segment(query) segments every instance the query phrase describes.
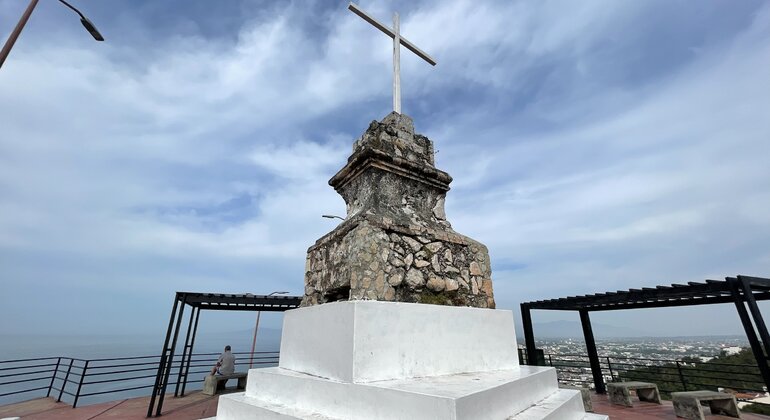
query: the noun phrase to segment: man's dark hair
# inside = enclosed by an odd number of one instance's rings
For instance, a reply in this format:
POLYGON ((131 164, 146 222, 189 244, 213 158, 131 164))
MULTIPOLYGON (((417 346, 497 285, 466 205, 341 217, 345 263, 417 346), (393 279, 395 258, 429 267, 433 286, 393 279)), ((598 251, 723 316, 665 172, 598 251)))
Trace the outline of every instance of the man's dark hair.
POLYGON ((224 350, 227 351, 231 351, 231 347, 230 345, 226 345, 224 350))

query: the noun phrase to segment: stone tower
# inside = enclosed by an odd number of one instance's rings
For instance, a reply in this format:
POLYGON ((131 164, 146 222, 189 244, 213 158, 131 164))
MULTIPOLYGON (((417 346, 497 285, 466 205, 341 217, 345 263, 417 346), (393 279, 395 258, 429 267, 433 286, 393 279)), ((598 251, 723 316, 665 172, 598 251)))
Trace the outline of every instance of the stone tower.
POLYGON ((347 206, 347 218, 340 225, 309 248, 305 267, 305 292, 302 307, 343 300, 372 300, 428 303, 446 305, 494 308, 490 261, 486 246, 452 230, 444 211, 445 197, 453 178, 435 167, 433 143, 426 137, 415 133, 412 118, 393 112, 379 122, 373 121, 360 139, 356 141, 347 163, 328 183, 344 198, 347 206))

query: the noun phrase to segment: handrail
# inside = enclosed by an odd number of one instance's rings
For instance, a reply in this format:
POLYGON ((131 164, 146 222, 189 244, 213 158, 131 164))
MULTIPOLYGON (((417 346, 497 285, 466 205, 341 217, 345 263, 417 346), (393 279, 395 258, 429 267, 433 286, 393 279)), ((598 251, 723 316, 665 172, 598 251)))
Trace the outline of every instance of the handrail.
MULTIPOLYGON (((85 359, 61 356, 5 360, 0 360, 0 379, 6 380, 0 383, 0 397, 11 398, 18 395, 43 392, 43 396, 52 396, 60 402, 64 396, 75 407, 87 397, 150 389, 155 374, 142 374, 145 372, 156 371, 162 356, 152 355, 150 356, 137 356, 85 359), (23 389, 20 384, 33 385, 23 389), (109 384, 118 385, 112 389, 109 384)), ((260 351, 251 356, 251 352, 233 352, 237 356, 236 367, 242 367, 249 364, 258 365, 277 365, 279 355, 278 351, 260 351)), ((195 353, 189 356, 190 375, 203 375, 209 372, 220 353, 195 353)), ((184 365, 180 357, 175 357, 169 365, 169 369, 177 373, 184 365)), ((187 384, 203 382, 203 378, 188 380, 187 384)), ((177 382, 170 382, 171 386, 177 382)))
MULTIPOLYGON (((710 362, 685 361, 672 359, 646 358, 619 356, 601 356, 600 361, 602 376, 605 382, 622 379, 656 380, 661 392, 665 394, 676 391, 691 390, 695 387, 713 389, 720 387, 752 392, 764 393, 764 383, 756 365, 710 362)), ((560 382, 571 383, 581 383, 593 387, 593 377, 589 377, 590 367, 587 354, 552 354, 544 353, 546 365, 556 367, 560 382)), ((525 349, 522 357, 526 357, 525 349)))
MULTIPOLYGON (((30 358, 22 359, 4 360, 0 360, 0 364, 5 363, 10 363, 25 362, 29 361, 50 360, 54 360, 59 358, 59 356, 52 356, 52 357, 30 358)), ((70 359, 69 357, 61 357, 63 358, 70 359)))
MULTIPOLYGON (((60 401, 65 395, 74 407, 88 397, 151 389, 153 375, 142 372, 157 371, 161 355, 86 359, 66 357, 62 356, 8 360, 0 361, 0 378, 12 380, 0 383, 0 387, 15 387, 10 390, 0 389, 0 397, 12 397, 19 394, 38 392, 55 397, 60 401), (29 388, 16 387, 20 384, 31 384, 29 388), (114 384, 118 387, 107 389, 109 385, 114 384)), ((695 366, 691 362, 672 359, 646 358, 604 355, 600 359, 600 365, 605 381, 623 378, 649 378, 651 374, 661 379, 660 390, 665 393, 695 387, 714 387, 714 385, 702 384, 707 380, 723 383, 722 387, 761 392, 763 384, 759 373, 748 371, 755 366, 724 363, 709 363, 707 367, 695 366), (732 370, 718 368, 725 367, 732 370)), ((546 364, 555 367, 561 382, 587 382, 591 380, 586 374, 591 368, 586 354, 545 354, 546 364)), ((279 355, 277 351, 255 352, 253 358, 250 352, 236 352, 236 367, 242 367, 248 364, 259 365, 277 365, 279 355)), ((220 353, 196 353, 189 355, 190 376, 207 374, 220 353)), ((169 369, 177 373, 183 366, 181 356, 176 356, 169 365, 169 369)), ((202 378, 187 380, 188 384, 204 382, 202 378)), ((167 385, 177 385, 173 380, 167 385)))

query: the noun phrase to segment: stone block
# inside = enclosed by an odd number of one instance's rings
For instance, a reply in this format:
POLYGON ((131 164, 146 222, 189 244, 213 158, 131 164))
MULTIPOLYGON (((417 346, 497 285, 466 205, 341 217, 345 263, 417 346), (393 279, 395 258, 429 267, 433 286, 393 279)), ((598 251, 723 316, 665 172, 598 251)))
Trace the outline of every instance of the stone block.
POLYGON ((636 381, 630 381, 628 382, 615 382, 607 384, 607 391, 609 395, 609 399, 611 404, 623 405, 629 407, 633 407, 630 391, 635 390, 640 401, 654 402, 661 405, 660 395, 656 384, 636 381))
POLYGON ((305 292, 302 307, 344 300, 371 300, 429 303, 443 305, 495 308, 489 256, 486 246, 452 230, 444 211, 445 196, 452 179, 448 174, 435 168, 432 141, 414 132, 413 124, 409 116, 393 113, 380 122, 373 122, 361 139, 357 141, 347 163, 329 182, 347 203, 347 217, 340 225, 309 248, 305 270, 305 292), (475 278, 472 285, 469 274, 475 278))
POLYGON ((672 393, 672 399, 675 413, 677 417, 698 420, 705 420, 705 415, 703 408, 704 403, 708 405, 712 414, 740 418, 740 414, 735 396, 727 393, 704 390, 699 391, 679 392, 672 393))

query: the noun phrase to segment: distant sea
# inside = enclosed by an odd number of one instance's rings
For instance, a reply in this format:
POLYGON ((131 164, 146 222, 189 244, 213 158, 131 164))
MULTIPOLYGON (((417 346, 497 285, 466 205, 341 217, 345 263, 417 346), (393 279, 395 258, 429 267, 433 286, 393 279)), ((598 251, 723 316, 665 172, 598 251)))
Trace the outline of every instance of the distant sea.
MULTIPOLYGON (((158 356, 161 352, 164 336, 137 334, 91 335, 52 335, 0 334, 0 369, 14 365, 1 361, 43 357, 70 357, 82 359, 112 358, 138 356, 158 356)), ((690 343, 697 342, 707 348, 713 348, 714 354, 718 354, 718 348, 725 346, 747 346, 745 336, 713 336, 709 337, 644 337, 622 338, 597 338, 598 345, 612 352, 613 343, 633 343, 646 342, 652 349, 671 342, 690 343)), ((194 353, 220 353, 225 345, 230 345, 234 352, 250 352, 253 331, 242 330, 201 334, 196 340, 194 353)), ((260 328, 256 351, 278 351, 280 347, 280 329, 260 328)), ((135 390, 89 397, 82 399, 79 405, 97 403, 150 394, 151 388, 147 387, 135 390)), ((550 347, 554 345, 568 346, 583 341, 580 337, 562 338, 544 337, 538 340, 538 346, 550 347)), ((40 386, 49 386, 50 373, 47 378, 37 382, 0 386, 0 394, 40 386)), ((29 393, 0 397, 0 405, 43 396, 45 391, 29 393)), ((128 383, 122 383, 121 387, 152 385, 152 378, 144 378, 128 383)), ((89 387, 88 392, 115 389, 113 384, 100 384, 89 387)), ((176 355, 180 355, 184 339, 183 334, 179 339, 176 355)), ((205 373, 191 374, 190 380, 201 380, 205 373)), ((191 383, 186 389, 191 390, 200 389, 200 383, 191 383)), ((14 379, 0 377, 0 383, 14 379)), ((154 377, 154 371, 141 374, 154 377)), ((583 352, 582 346, 578 345, 575 351, 583 352)), ((523 337, 518 337, 519 345, 524 343, 523 337)), ((65 396, 63 401, 71 403, 71 399, 65 396)), ((205 370, 209 367, 202 367, 197 370, 205 370)), ((243 366, 237 370, 245 370, 243 366)), ((174 392, 171 385, 169 391, 174 392)))
MULTIPOLYGON (((48 357, 63 357, 87 360, 109 358, 161 355, 164 336, 137 334, 105 335, 60 335, 0 334, 0 369, 3 375, 17 375, 23 372, 42 372, 38 374, 0 377, 0 384, 18 379, 42 378, 34 381, 4 385, 0 385, 0 405, 46 396, 46 390, 2 396, 2 394, 40 387, 49 387, 51 374, 45 371, 54 367, 33 367, 25 369, 8 369, 14 367, 53 363, 57 361, 2 363, 12 360, 48 357)), ((146 395, 151 392, 155 370, 152 368, 146 371, 126 373, 121 377, 151 376, 117 383, 85 385, 83 393, 138 387, 144 388, 81 398, 77 406, 146 395)), ((194 353, 221 353, 225 345, 230 345, 235 353, 251 351, 253 332, 244 330, 201 334, 196 338, 194 353)), ((255 351, 278 351, 280 347, 280 329, 260 328, 255 351)), ((206 373, 191 373, 187 390, 196 390, 202 387, 200 382, 206 373)), ((175 361, 181 354, 185 337, 181 335, 178 340, 175 361)), ((88 380, 121 378, 118 374, 96 377, 88 380)), ((208 370, 209 366, 191 367, 191 372, 208 370)), ((117 361, 113 362, 97 362, 97 366, 104 363, 129 363, 135 361, 117 361)), ((72 397, 63 394, 63 401, 72 403, 72 397)), ((246 355, 237 355, 242 362, 246 362, 246 355)), ((66 370, 63 366, 58 376, 63 377, 66 370)), ((248 366, 240 365, 237 370, 246 370, 248 366)), ((74 393, 74 385, 66 390, 74 393)), ((169 385, 169 391, 173 393, 173 385, 169 385)), ((153 359, 139 360, 144 363, 153 359)))
MULTIPOLYGON (((160 355, 163 347, 164 336, 138 334, 66 335, 0 334, 0 361, 13 359, 58 356, 74 357, 84 359, 160 355)), ((199 353, 221 352, 225 345, 231 345, 234 352, 247 352, 251 350, 253 331, 237 331, 201 334, 196 337, 194 352, 199 353)), ((257 343, 257 351, 278 351, 280 346, 280 329, 260 328, 257 343)), ((185 337, 181 333, 178 342, 178 348, 181 349, 185 337)))

